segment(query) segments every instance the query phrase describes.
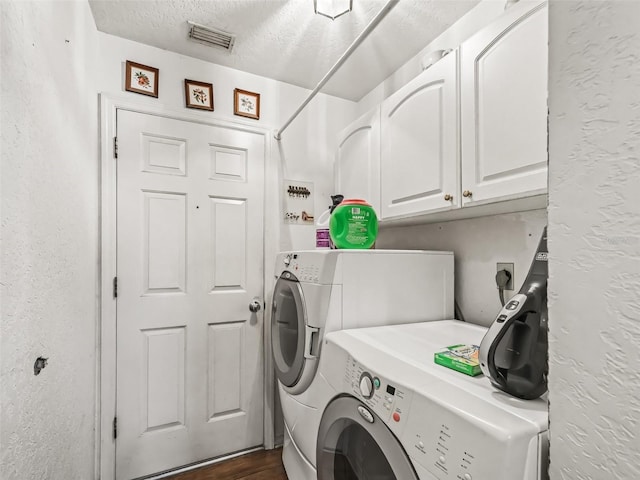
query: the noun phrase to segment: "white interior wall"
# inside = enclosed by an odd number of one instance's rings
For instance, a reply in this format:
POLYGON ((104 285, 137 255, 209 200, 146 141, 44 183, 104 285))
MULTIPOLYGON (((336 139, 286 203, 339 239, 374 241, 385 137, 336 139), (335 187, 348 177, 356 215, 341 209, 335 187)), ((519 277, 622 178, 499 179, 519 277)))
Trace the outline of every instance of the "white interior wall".
POLYGON ((550 0, 550 61, 549 84, 550 102, 549 281, 550 372, 549 376, 551 463, 551 479, 640 479, 640 375, 637 367, 640 361, 640 120, 640 33, 638 26, 640 3, 623 1, 605 2, 550 0))
MULTIPOLYGON (((98 45, 86 3, 36 3, 0 2, 2 29, 2 116, 2 229, 0 391, 0 477, 4 479, 91 478, 93 465, 93 419, 98 183, 96 85, 100 76, 94 69, 98 45), (39 354, 49 357, 49 366, 38 376, 33 376, 32 363, 39 354)), ((637 281, 640 229, 638 221, 638 162, 632 153, 638 149, 638 63, 633 60, 640 52, 635 18, 640 16, 638 5, 631 2, 603 3, 550 1, 550 108, 551 112, 550 265, 552 478, 636 478, 640 472, 637 444, 639 381, 631 365, 638 363, 638 294, 637 281), (599 30, 593 28, 593 18, 599 18, 599 30)), ((491 228, 478 219, 381 231, 379 245, 413 248, 451 248, 452 242, 462 243, 462 249, 480 246, 452 234, 497 235, 520 231, 519 240, 528 252, 516 265, 516 277, 529 263, 544 214, 530 211, 491 228)), ((301 163, 331 150, 300 137, 282 145, 285 160, 282 174, 294 178, 307 172, 301 163)), ((307 237, 293 228, 283 233, 283 245, 307 237)), ((317 187, 316 208, 324 205, 324 194, 317 187)), ((306 128, 296 123, 285 135, 306 128)), ((461 301, 469 319, 471 305, 461 301)), ((216 109, 222 109, 225 101, 217 98, 216 109)))
POLYGON ((25 2, 1 1, 1 44, 2 218, 0 356, 0 476, 3 480, 60 479, 86 480, 94 477, 95 381, 98 242, 98 127, 95 88, 97 33, 88 4, 84 2, 25 2), (48 365, 38 376, 34 376, 34 362, 39 355, 48 358, 48 365))
POLYGON ((421 249, 432 250, 449 250, 454 252, 455 262, 455 288, 457 301, 466 321, 489 326, 493 321, 501 308, 498 292, 495 282, 496 262, 514 262, 514 283, 515 291, 505 291, 505 297, 516 294, 527 274, 547 219, 546 209, 533 211, 499 215, 447 222, 405 227, 381 227, 376 244, 376 248, 421 249))
MULTIPOLYGON (((124 75, 125 61, 129 60, 159 68, 159 98, 150 100, 172 108, 184 108, 184 78, 213 83, 215 111, 208 113, 212 118, 243 122, 269 129, 275 133, 309 94, 308 90, 288 84, 145 45, 99 32, 100 46, 100 73, 96 81, 97 91, 126 96, 134 100, 144 96, 124 91, 124 75), (259 121, 233 116, 233 95, 234 87, 260 93, 261 111, 259 121)), ((336 135, 355 115, 356 103, 319 93, 282 135, 282 140, 278 142, 270 135, 272 158, 271 164, 277 171, 267 171, 267 177, 282 186, 284 180, 296 180, 314 183, 315 211, 326 208, 333 190, 332 163, 336 135)), ((282 189, 271 184, 267 189, 267 221, 271 227, 276 226, 275 250, 315 248, 315 229, 308 225, 287 225, 281 219, 282 189)))

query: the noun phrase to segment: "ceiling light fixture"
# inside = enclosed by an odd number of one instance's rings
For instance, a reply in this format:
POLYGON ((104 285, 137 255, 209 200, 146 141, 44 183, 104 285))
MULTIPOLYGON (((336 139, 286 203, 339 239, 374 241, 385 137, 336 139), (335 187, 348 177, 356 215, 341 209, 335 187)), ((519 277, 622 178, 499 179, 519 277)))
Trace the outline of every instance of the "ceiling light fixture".
POLYGON ((316 14, 324 16, 333 20, 351 11, 353 0, 314 0, 314 11, 316 14))

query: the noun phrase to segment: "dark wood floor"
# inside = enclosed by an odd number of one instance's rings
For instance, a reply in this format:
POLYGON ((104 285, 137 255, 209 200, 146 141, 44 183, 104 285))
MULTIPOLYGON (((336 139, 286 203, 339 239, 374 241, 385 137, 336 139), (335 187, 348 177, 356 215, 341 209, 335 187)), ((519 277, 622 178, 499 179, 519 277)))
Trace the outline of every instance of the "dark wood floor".
POLYGON ((282 462, 282 448, 272 450, 267 451, 265 450, 244 455, 209 466, 176 475, 170 477, 166 477, 166 480, 288 480, 282 462))

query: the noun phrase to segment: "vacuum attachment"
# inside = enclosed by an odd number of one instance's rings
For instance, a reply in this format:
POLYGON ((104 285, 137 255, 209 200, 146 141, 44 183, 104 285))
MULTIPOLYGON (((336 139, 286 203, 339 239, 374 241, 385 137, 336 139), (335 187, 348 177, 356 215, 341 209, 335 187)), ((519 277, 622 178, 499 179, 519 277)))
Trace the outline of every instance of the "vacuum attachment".
POLYGON ((547 235, 545 227, 529 272, 520 290, 501 310, 481 342, 479 356, 481 370, 490 380, 495 387, 518 398, 527 399, 534 399, 546 392, 548 367, 547 357, 548 343, 547 331, 548 327, 547 294, 548 264, 547 235))

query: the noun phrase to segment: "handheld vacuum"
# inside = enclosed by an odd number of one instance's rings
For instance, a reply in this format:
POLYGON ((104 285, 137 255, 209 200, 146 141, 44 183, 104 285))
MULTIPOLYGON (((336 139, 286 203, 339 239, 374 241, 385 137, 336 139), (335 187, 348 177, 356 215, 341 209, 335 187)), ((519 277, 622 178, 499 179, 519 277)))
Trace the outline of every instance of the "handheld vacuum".
POLYGON ((479 357, 481 369, 495 387, 518 398, 527 399, 535 399, 542 395, 547 389, 548 364, 547 359, 548 342, 547 335, 548 321, 547 298, 548 261, 547 240, 547 230, 545 226, 532 264, 525 280, 519 291, 501 310, 482 340, 479 351, 479 357))

